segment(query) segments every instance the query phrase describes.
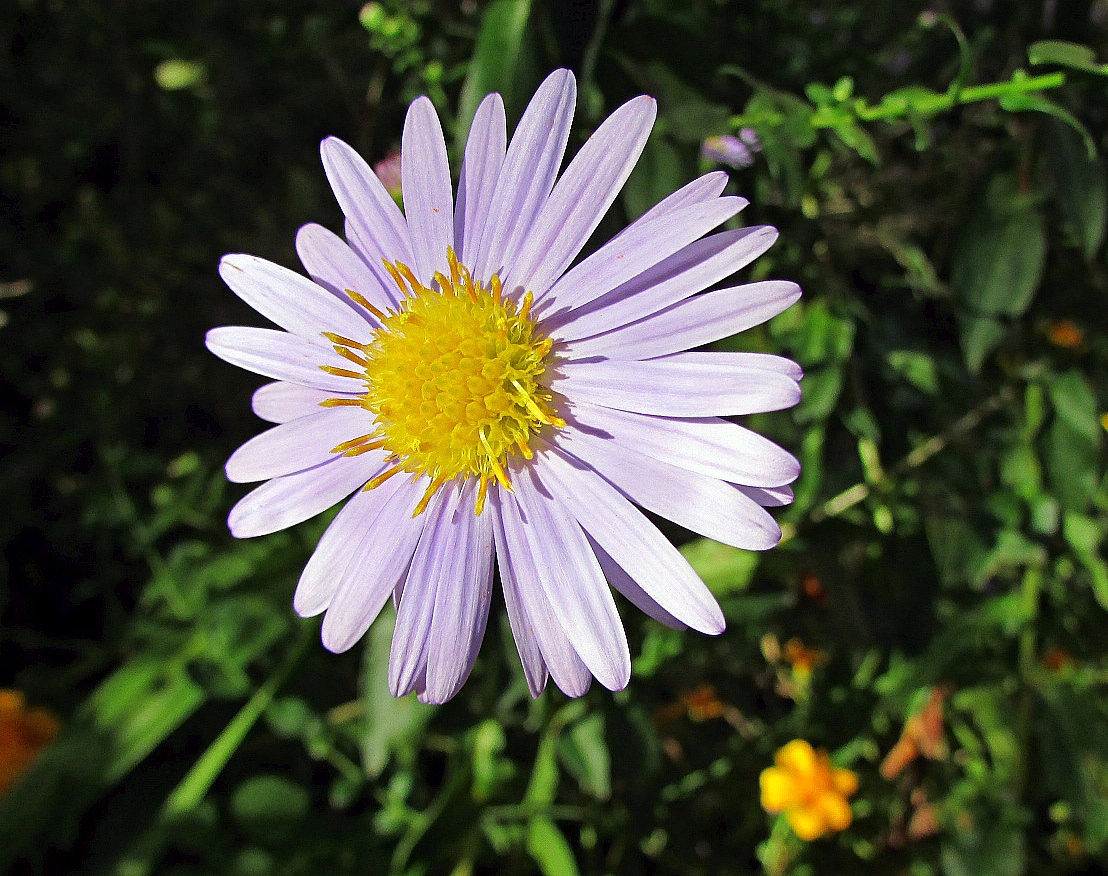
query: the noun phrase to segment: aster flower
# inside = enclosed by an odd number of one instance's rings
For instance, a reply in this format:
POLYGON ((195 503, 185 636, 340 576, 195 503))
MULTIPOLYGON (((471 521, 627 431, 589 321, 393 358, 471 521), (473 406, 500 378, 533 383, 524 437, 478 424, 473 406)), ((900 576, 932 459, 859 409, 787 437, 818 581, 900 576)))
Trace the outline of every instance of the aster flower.
POLYGON ((749 167, 754 163, 754 153, 760 151, 762 147, 756 133, 752 128, 746 127, 739 132, 738 136, 727 134, 708 137, 701 144, 701 156, 706 160, 729 166, 738 169, 749 167))
POLYGON ((768 813, 784 813, 787 822, 800 839, 810 841, 834 832, 845 830, 853 820, 848 798, 857 791, 859 777, 850 770, 833 766, 826 751, 817 751, 805 740, 797 739, 789 742, 776 753, 774 766, 763 770, 760 776, 761 804, 768 813))
POLYGON ((781 534, 765 507, 788 503, 799 465, 786 451, 723 416, 781 409, 797 402, 799 370, 791 361, 765 354, 684 352, 759 324, 788 307, 800 294, 793 282, 767 281, 705 291, 761 255, 777 237, 772 227, 749 227, 703 236, 737 214, 748 202, 722 194, 726 175, 712 172, 672 194, 594 253, 572 265, 628 177, 653 125, 657 105, 645 95, 622 105, 597 129, 558 178, 576 101, 573 75, 560 69, 543 81, 508 144, 502 99, 493 93, 479 106, 468 138, 455 201, 441 125, 427 97, 411 104, 402 133, 403 214, 359 154, 334 137, 321 144, 324 169, 346 217, 345 240, 316 224, 301 228, 296 247, 310 278, 246 254, 225 256, 219 271, 231 289, 281 329, 223 327, 208 333, 207 347, 229 362, 277 380, 254 394, 254 411, 277 425, 238 448, 226 465, 232 482, 266 481, 233 507, 228 524, 236 537, 260 536, 300 522, 353 495, 328 528, 300 578, 293 606, 304 617, 323 613, 322 642, 333 651, 347 650, 363 635, 391 595, 398 605, 389 668, 390 691, 441 703, 455 694, 471 671, 484 633, 497 566, 507 613, 532 695, 539 695, 549 676, 571 697, 585 693, 593 676, 613 691, 628 684, 631 660, 612 588, 662 623, 718 635, 725 626, 720 607, 687 562, 636 505, 711 538, 746 549, 769 549, 781 534))

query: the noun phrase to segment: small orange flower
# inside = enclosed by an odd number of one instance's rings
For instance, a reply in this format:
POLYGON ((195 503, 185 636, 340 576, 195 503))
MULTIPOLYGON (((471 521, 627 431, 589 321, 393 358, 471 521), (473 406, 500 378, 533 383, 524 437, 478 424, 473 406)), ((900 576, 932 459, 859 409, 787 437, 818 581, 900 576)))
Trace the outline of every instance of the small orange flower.
POLYGON ((1060 647, 1054 647, 1047 651, 1043 656, 1041 661, 1044 668, 1049 672, 1054 673, 1058 673, 1075 666, 1076 662, 1072 655, 1067 651, 1060 647))
POLYGON ((761 805, 769 813, 784 813, 788 824, 800 839, 808 841, 846 829, 853 819, 848 798, 857 791, 858 777, 853 771, 832 766, 828 755, 824 750, 816 751, 807 741, 798 739, 785 744, 775 755, 775 766, 763 770, 760 777, 761 805))
POLYGON ((693 689, 682 691, 681 700, 687 710, 689 717, 696 721, 704 721, 720 717, 724 714, 725 705, 719 698, 713 685, 705 683, 693 689))
POLYGON ((826 654, 821 650, 809 647, 797 638, 792 638, 786 642, 783 651, 783 656, 790 665, 794 673, 802 682, 807 680, 814 668, 825 660, 826 654))
POLYGON ((1048 340, 1056 346, 1067 349, 1077 349, 1084 345, 1085 335, 1081 328, 1071 320, 1066 319, 1055 322, 1048 329, 1048 340))
POLYGON ((820 604, 825 604, 828 600, 826 590, 820 578, 814 572, 805 572, 801 579, 801 590, 806 597, 820 604))
POLYGON ((23 694, 18 691, 0 689, 0 794, 5 793, 15 782, 19 776, 38 754, 57 734, 59 727, 58 721, 48 710, 40 708, 27 709, 23 694))
POLYGON ((913 761, 920 756, 935 760, 944 758, 947 753, 943 732, 943 703, 949 691, 940 686, 929 689, 927 701, 920 711, 909 717, 900 738, 882 762, 879 769, 883 777, 890 780, 895 778, 913 761))

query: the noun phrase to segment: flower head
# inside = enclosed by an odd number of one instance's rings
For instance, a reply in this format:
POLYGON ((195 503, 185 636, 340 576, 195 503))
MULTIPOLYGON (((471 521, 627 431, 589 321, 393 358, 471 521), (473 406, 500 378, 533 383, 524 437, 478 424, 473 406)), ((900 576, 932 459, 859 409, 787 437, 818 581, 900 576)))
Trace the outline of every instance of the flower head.
POLYGON ((530 691, 537 696, 550 676, 567 695, 582 695, 593 676, 611 690, 627 685, 630 654, 611 588, 663 623, 717 635, 725 625, 719 606, 688 564, 636 505, 732 546, 768 550, 781 534, 766 507, 789 503, 799 465, 790 454, 724 417, 785 408, 798 401, 800 369, 789 360, 765 354, 684 352, 763 322, 798 298, 798 286, 781 280, 712 288, 769 248, 777 231, 762 225, 706 234, 737 214, 747 201, 722 195, 726 176, 712 172, 674 193, 598 250, 570 267, 616 197, 645 144, 657 110, 653 99, 639 96, 620 107, 590 137, 559 178, 575 101, 574 77, 561 69, 544 80, 508 143, 502 98, 488 95, 474 118, 454 198, 443 133, 431 102, 421 97, 409 109, 401 139, 403 213, 355 150, 333 137, 322 142, 323 165, 346 218, 345 239, 315 224, 300 229, 296 247, 311 279, 246 254, 225 256, 219 270, 231 289, 282 329, 223 327, 209 332, 207 346, 225 360, 278 380, 254 394, 255 413, 277 425, 238 448, 226 465, 232 482, 266 481, 232 508, 228 524, 237 537, 257 536, 293 525, 354 494, 330 525, 300 578, 293 605, 305 617, 324 612, 323 644, 340 652, 360 639, 390 596, 399 604, 388 677, 394 696, 416 691, 425 701, 441 702, 454 695, 472 669, 489 614, 495 567, 530 691))
POLYGON ((788 743, 777 752, 774 766, 763 770, 760 776, 761 805, 769 813, 784 813, 789 825, 800 839, 810 841, 831 833, 841 831, 851 824, 852 815, 848 799, 858 788, 858 777, 852 771, 832 766, 826 751, 817 751, 805 740, 797 739, 788 743))
POLYGON ((737 136, 729 134, 708 137, 702 142, 701 155, 703 159, 739 169, 750 167, 754 162, 754 154, 763 148, 754 129, 747 127, 742 129, 737 136))
POLYGON ((5 793, 41 751, 57 734, 59 727, 57 719, 44 708, 27 708, 23 694, 13 690, 0 690, 0 794, 5 793))

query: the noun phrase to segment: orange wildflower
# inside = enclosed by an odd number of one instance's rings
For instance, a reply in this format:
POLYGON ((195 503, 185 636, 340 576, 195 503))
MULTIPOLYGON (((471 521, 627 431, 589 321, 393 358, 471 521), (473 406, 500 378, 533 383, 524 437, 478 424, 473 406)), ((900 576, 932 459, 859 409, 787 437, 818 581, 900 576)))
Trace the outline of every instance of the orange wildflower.
POLYGON ((722 716, 725 710, 725 705, 719 698, 713 685, 705 683, 693 689, 682 692, 680 696, 690 718, 697 721, 705 721, 722 716))
POLYGON ((48 710, 40 708, 27 709, 23 694, 18 691, 0 689, 0 794, 4 793, 15 783, 19 776, 41 751, 57 734, 59 727, 57 719, 48 710))
POLYGON ((895 779, 907 765, 920 756, 932 759, 940 759, 946 756, 946 748, 943 732, 943 703, 949 691, 941 687, 932 687, 928 694, 928 700, 920 711, 909 718, 899 739, 880 765, 880 773, 887 779, 895 779))
POLYGON ((1081 328, 1071 320, 1065 319, 1053 323, 1049 328, 1047 334, 1049 341, 1056 346, 1067 349, 1077 349, 1084 345, 1085 335, 1081 328))
POLYGON ((801 579, 801 589, 806 597, 818 603, 824 603, 828 600, 826 590, 820 578, 814 572, 806 572, 801 579))
POLYGON ((848 798, 857 791, 859 777, 850 770, 833 766, 826 751, 817 751, 805 740, 797 739, 786 744, 775 754, 775 766, 763 770, 760 777, 761 805, 769 813, 784 813, 788 824, 800 839, 808 841, 846 829, 853 819, 848 798))
POLYGON ((1041 661, 1043 666, 1048 672, 1057 673, 1075 666, 1076 662, 1072 655, 1067 651, 1060 647, 1054 647, 1047 651, 1043 656, 1041 661))
POLYGON ((825 660, 826 654, 819 649, 807 647, 800 639, 794 637, 787 641, 783 650, 783 656, 790 665, 795 675, 802 681, 806 681, 814 668, 825 660))

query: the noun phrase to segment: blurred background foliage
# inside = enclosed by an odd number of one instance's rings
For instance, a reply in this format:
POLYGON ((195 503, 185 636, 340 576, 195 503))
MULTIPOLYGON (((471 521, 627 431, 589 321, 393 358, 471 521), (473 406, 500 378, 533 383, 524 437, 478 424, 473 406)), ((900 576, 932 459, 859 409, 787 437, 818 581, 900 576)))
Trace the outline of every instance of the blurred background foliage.
POLYGON ((1101 0, 948 3, 738 0, 385 0, 367 5, 300 0, 180 3, 13 0, 0 13, 0 190, 2 198, 0 489, 0 683, 57 716, 62 730, 0 798, 0 869, 22 874, 543 874, 890 874, 968 876, 1108 873, 1108 703, 1105 430, 1108 426, 1106 200, 1108 5, 1101 0), (530 701, 502 612, 495 613, 475 675, 454 702, 436 709, 384 693, 390 619, 380 619, 363 646, 336 657, 320 647, 316 622, 297 619, 289 607, 296 579, 326 520, 254 541, 233 542, 223 520, 240 489, 224 483, 222 461, 259 427, 247 402, 258 380, 204 353, 205 329, 255 319, 216 278, 218 256, 242 250, 295 266, 294 230, 309 220, 342 227, 318 160, 318 140, 336 133, 376 162, 396 148, 407 102, 430 94, 457 149, 479 97, 500 89, 513 121, 542 75, 561 64, 577 72, 581 99, 571 151, 619 102, 644 91, 660 99, 656 133, 598 240, 713 163, 699 154, 703 139, 751 128, 762 146, 731 172, 732 189, 752 199, 741 220, 777 224, 782 240, 747 275, 798 279, 805 299, 768 326, 721 345, 790 354, 806 368, 803 403, 752 424, 799 454, 804 466, 782 547, 767 555, 743 553, 667 528, 722 601, 730 629, 718 639, 676 633, 626 610, 636 670, 628 691, 569 701, 554 689, 530 701), (806 844, 759 806, 758 774, 791 738, 808 739, 861 777, 847 831, 806 844))

